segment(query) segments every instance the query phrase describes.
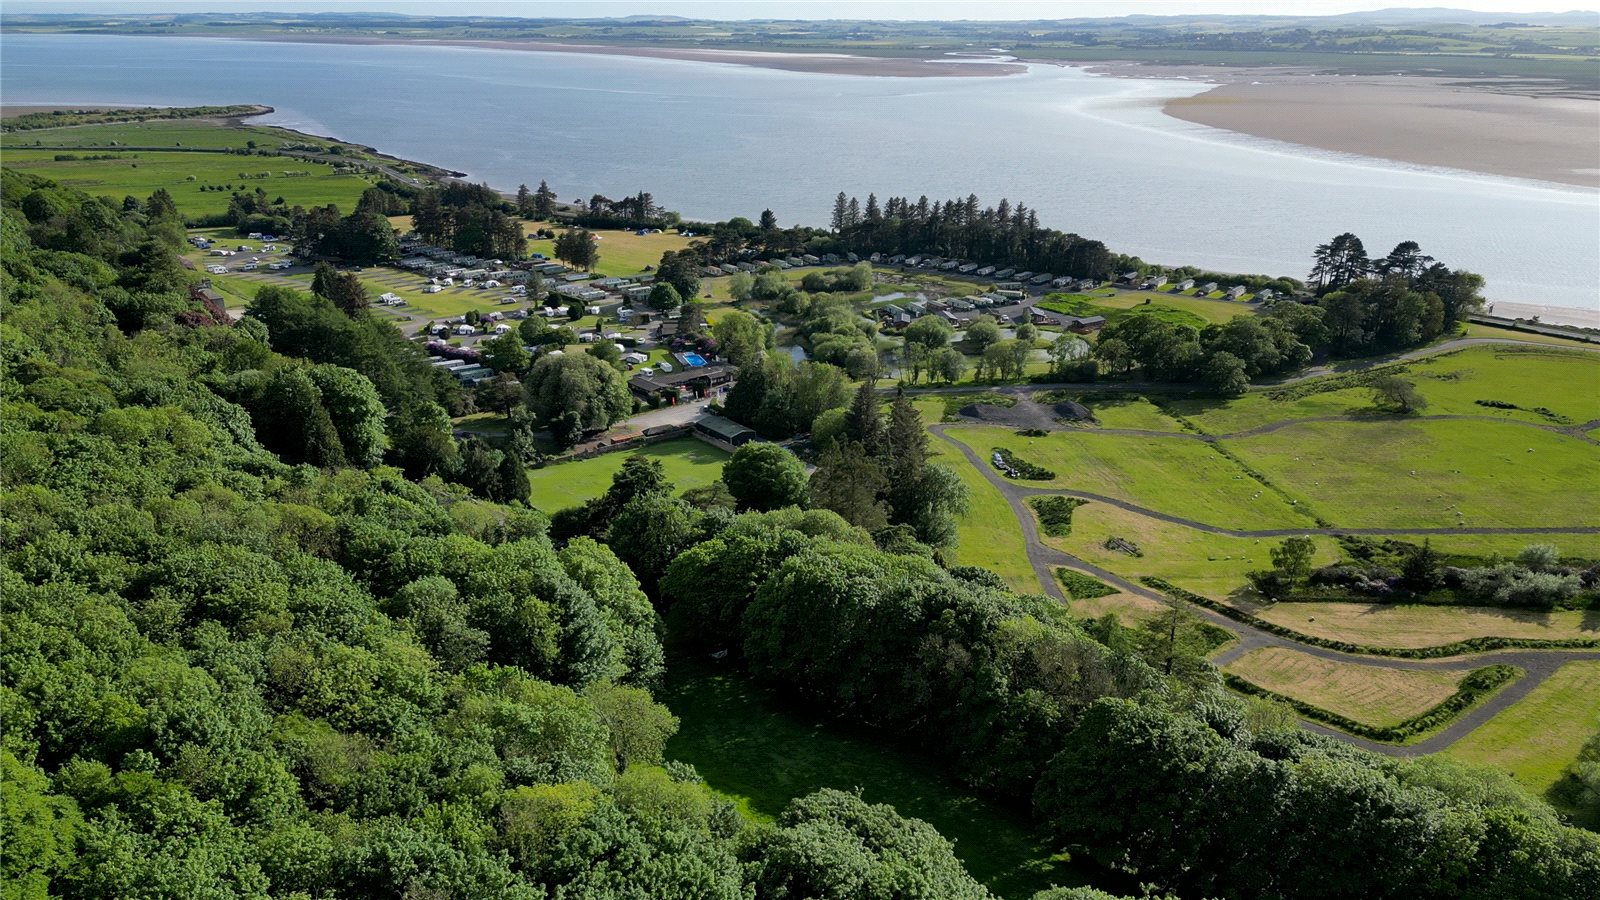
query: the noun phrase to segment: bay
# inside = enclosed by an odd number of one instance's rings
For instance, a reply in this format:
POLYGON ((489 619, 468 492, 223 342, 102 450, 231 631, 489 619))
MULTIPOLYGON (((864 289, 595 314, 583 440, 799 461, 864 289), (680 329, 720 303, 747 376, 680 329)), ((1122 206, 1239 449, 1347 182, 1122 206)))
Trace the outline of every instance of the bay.
POLYGON ((1242 136, 1172 119, 1160 113, 1160 101, 1205 89, 1192 81, 1100 78, 1077 69, 1033 65, 1025 75, 1000 78, 885 78, 798 73, 732 65, 616 56, 397 45, 306 44, 195 38, 8 34, 0 38, 0 87, 7 105, 263 103, 277 109, 259 120, 374 146, 386 152, 459 170, 503 190, 546 178, 564 200, 646 191, 691 219, 754 218, 769 206, 783 223, 825 224, 835 193, 926 196, 940 200, 975 194, 987 205, 1006 197, 1037 209, 1043 224, 1102 240, 1113 249, 1162 263, 1303 277, 1314 246, 1345 230, 1358 233, 1375 256, 1408 238, 1442 261, 1483 273, 1491 300, 1593 309, 1600 307, 1600 192, 1345 156, 1242 136))

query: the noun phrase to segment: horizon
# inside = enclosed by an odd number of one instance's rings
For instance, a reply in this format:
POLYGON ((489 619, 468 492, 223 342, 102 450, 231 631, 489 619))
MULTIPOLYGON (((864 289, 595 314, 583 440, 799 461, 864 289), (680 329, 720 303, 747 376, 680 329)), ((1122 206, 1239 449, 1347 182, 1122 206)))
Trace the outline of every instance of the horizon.
POLYGON ((469 0, 452 4, 442 13, 436 4, 414 0, 166 0, 162 2, 131 2, 127 0, 88 0, 60 2, 12 0, 5 12, 35 15, 135 15, 261 13, 307 14, 350 13, 399 15, 426 18, 486 17, 542 19, 621 19, 639 17, 666 17, 718 21, 951 21, 980 22, 1238 16, 1308 19, 1411 11, 1516 16, 1600 15, 1600 11, 1583 8, 1552 9, 1542 0, 1465 0, 1447 5, 1429 2, 1373 4, 1343 0, 1308 0, 1291 12, 1279 12, 1279 5, 1265 0, 1222 0, 1203 4, 1186 0, 1137 0, 1128 3, 1103 0, 1004 0, 987 3, 976 0, 935 0, 915 3, 896 0, 802 2, 798 0, 469 0))

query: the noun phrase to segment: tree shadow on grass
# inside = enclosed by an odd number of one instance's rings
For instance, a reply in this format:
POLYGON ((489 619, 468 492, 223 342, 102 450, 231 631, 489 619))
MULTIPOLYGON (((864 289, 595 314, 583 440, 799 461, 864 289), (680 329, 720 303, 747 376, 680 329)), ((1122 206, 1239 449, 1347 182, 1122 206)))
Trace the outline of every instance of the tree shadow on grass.
POLYGON ((1085 863, 1075 865, 1055 850, 1030 821, 1026 801, 1009 801, 979 794, 963 785, 941 764, 877 731, 845 723, 759 685, 731 661, 717 663, 678 652, 670 658, 667 682, 656 696, 680 718, 680 729, 667 746, 667 757, 693 764, 710 787, 728 796, 754 817, 770 819, 780 815, 790 800, 826 787, 859 792, 866 802, 892 804, 902 815, 927 820, 956 845, 956 852, 972 874, 1003 898, 1024 898, 1051 885, 1074 886, 1091 882, 1105 889, 1126 892, 1135 887, 1085 863))

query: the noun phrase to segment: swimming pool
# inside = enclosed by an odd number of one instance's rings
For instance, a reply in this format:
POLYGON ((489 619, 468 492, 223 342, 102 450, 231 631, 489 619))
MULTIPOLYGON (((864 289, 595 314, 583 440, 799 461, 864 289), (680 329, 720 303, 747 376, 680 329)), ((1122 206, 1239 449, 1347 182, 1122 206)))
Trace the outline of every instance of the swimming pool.
POLYGON ((696 353, 682 353, 681 357, 683 361, 687 366, 694 367, 702 367, 706 365, 705 359, 696 353))

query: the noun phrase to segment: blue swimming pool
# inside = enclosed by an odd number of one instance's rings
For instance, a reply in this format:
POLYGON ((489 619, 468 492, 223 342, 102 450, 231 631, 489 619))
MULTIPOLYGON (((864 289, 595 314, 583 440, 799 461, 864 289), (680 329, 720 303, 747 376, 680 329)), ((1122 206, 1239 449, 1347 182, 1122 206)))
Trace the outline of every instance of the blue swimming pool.
POLYGON ((691 367, 701 367, 706 365, 705 359, 696 353, 685 353, 681 355, 685 364, 691 367))

